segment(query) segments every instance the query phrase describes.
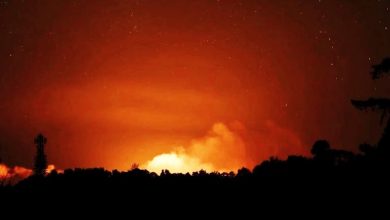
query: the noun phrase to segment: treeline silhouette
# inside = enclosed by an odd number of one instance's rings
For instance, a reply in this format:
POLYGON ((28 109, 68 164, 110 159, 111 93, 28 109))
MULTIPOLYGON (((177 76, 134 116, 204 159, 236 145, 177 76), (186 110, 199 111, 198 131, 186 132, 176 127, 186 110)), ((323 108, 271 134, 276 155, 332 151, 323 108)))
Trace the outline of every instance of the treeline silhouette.
MULTIPOLYGON (((47 164, 42 146, 47 140, 42 136, 38 136, 35 142, 38 148, 38 153, 42 159, 36 158, 36 175, 33 175, 13 186, 5 185, 0 187, 0 193, 6 194, 35 193, 54 196, 92 193, 100 195, 131 195, 135 198, 151 196, 178 196, 182 198, 206 197, 225 198, 230 196, 261 195, 262 197, 286 194, 291 195, 295 198, 299 196, 307 196, 311 198, 317 198, 323 196, 343 195, 347 197, 355 197, 363 195, 371 195, 388 196, 389 192, 390 126, 390 119, 388 119, 385 129, 378 143, 374 145, 364 144, 360 145, 357 153, 332 148, 327 140, 319 140, 314 143, 311 149, 311 158, 292 154, 285 161, 274 157, 262 162, 251 170, 243 167, 236 172, 214 172, 208 173, 203 170, 191 173, 171 173, 167 170, 162 170, 159 174, 140 169, 135 166, 130 171, 108 171, 103 168, 75 169, 67 169, 63 173, 59 173, 55 170, 46 175, 42 175, 42 164, 47 164)), ((352 104, 359 109, 370 109, 382 111, 381 121, 383 121, 390 109, 390 100, 385 98, 371 98, 365 101, 352 100, 352 104)), ((385 58, 382 63, 374 66, 373 79, 377 79, 389 73, 390 67, 390 58, 385 58)))
POLYGON ((236 173, 230 172, 214 172, 208 173, 203 170, 191 173, 171 173, 167 170, 162 170, 160 174, 137 168, 127 171, 108 171, 103 168, 67 169, 62 174, 54 170, 46 176, 38 175, 33 175, 13 186, 3 186, 3 190, 18 192, 47 192, 54 193, 84 191, 98 191, 102 193, 134 191, 136 189, 153 190, 182 187, 193 190, 197 188, 203 190, 208 188, 235 189, 243 186, 250 187, 262 186, 264 191, 277 186, 307 188, 316 185, 325 185, 336 187, 352 187, 368 181, 380 184, 381 181, 388 182, 389 168, 389 155, 382 155, 379 147, 366 145, 361 145, 362 152, 356 154, 343 150, 332 149, 326 140, 315 141, 311 151, 313 155, 311 158, 293 155, 284 160, 272 157, 258 165, 252 170, 241 168, 236 173))

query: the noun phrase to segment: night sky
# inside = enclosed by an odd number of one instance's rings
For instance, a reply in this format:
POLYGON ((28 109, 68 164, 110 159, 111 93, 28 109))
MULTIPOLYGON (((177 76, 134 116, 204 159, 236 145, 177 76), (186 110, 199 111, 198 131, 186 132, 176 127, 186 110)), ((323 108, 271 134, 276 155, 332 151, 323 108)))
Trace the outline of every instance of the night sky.
POLYGON ((380 97, 390 96, 389 78, 374 82, 370 77, 371 65, 378 63, 385 57, 390 55, 390 0, 312 0, 297 1, 223 0, 169 1, 165 0, 103 1, 14 1, 0 0, 0 158, 9 165, 32 166, 35 152, 34 137, 40 131, 49 139, 46 149, 49 162, 61 168, 76 167, 98 167, 128 169, 133 162, 153 170, 166 164, 181 171, 203 168, 211 170, 228 170, 246 166, 250 168, 273 155, 283 158, 290 154, 309 155, 312 144, 318 139, 327 139, 333 147, 356 151, 361 142, 375 143, 381 135, 380 116, 373 112, 360 112, 351 105, 350 99, 364 99, 371 96, 380 97))

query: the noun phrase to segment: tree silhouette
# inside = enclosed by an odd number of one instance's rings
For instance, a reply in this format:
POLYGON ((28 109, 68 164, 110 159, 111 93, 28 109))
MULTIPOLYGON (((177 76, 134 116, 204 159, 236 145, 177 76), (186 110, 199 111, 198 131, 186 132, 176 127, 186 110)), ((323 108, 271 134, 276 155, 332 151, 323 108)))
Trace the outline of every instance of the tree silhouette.
POLYGON ((133 163, 130 168, 130 170, 134 170, 139 168, 139 164, 137 163, 133 163))
POLYGON ((44 152, 44 146, 47 142, 47 138, 42 135, 43 134, 38 134, 35 139, 34 142, 36 145, 37 149, 36 158, 35 156, 34 173, 35 175, 42 176, 46 174, 47 164, 47 160, 46 156, 44 152))
POLYGON ((330 144, 325 140, 319 140, 315 142, 312 147, 311 152, 313 154, 314 158, 321 157, 325 154, 330 150, 330 144))
MULTIPOLYGON (((381 111, 382 114, 380 122, 383 123, 384 119, 390 112, 390 98, 370 98, 366 100, 351 100, 352 104, 353 105, 360 110, 365 110, 370 109, 374 111, 381 111)), ((390 58, 386 58, 379 64, 371 66, 374 70, 371 73, 372 79, 375 80, 380 78, 386 74, 390 74, 390 58)), ((387 154, 389 150, 390 140, 390 118, 388 120, 381 138, 377 145, 379 151, 387 154)))
POLYGON ((238 178, 247 178, 251 176, 251 172, 248 168, 242 167, 242 168, 238 170, 237 175, 238 178))
POLYGON ((380 64, 374 65, 371 67, 374 69, 371 73, 373 79, 378 79, 383 76, 385 75, 383 74, 389 74, 390 72, 390 59, 389 57, 384 59, 383 60, 380 64))

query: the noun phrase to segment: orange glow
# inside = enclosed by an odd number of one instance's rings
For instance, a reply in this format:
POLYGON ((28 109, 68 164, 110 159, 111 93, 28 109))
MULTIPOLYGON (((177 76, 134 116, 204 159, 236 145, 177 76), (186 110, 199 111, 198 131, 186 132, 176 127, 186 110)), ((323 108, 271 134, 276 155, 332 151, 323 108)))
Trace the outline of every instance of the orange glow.
POLYGON ((282 158, 295 153, 304 155, 308 155, 300 141, 293 132, 282 128, 270 121, 266 122, 267 129, 261 133, 248 132, 244 125, 236 121, 228 126, 223 123, 215 123, 204 137, 192 139, 187 146, 181 147, 171 148, 169 153, 162 153, 153 157, 153 159, 145 163, 142 167, 157 173, 164 169, 168 169, 171 172, 189 172, 198 171, 202 169, 209 172, 214 171, 224 172, 225 171, 236 171, 245 165, 249 167, 255 165, 257 161, 251 159, 251 153, 259 154, 259 159, 268 159, 268 155, 276 155, 282 158), (251 142, 257 143, 261 141, 268 144, 268 148, 260 148, 251 142), (278 139, 277 145, 272 143, 273 138, 278 139), (282 146, 290 146, 288 149, 282 146))
POLYGON ((46 170, 46 173, 49 174, 54 170, 58 172, 56 173, 63 173, 64 171, 64 170, 56 168, 57 167, 53 164, 49 164, 46 170))
POLYGON ((16 167, 13 167, 12 175, 18 178, 22 179, 26 178, 31 175, 32 175, 33 171, 30 169, 24 167, 18 166, 14 166, 16 167))
POLYGON ((7 177, 8 173, 8 167, 5 165, 4 164, 0 164, 0 179, 3 179, 7 177))
POLYGON ((164 153, 156 156, 150 161, 146 164, 145 168, 151 172, 155 172, 158 173, 162 170, 167 169, 173 173, 182 173, 198 171, 202 169, 208 171, 214 171, 213 166, 209 164, 202 164, 199 159, 189 156, 184 153, 170 152, 172 153, 164 153))
POLYGON ((32 170, 30 169, 19 166, 9 167, 8 166, 4 164, 0 164, 0 181, 1 179, 0 185, 1 183, 6 184, 14 184, 21 180, 26 178, 32 174, 32 170))
POLYGON ((48 165, 48 166, 46 170, 46 173, 49 174, 54 170, 55 170, 55 166, 52 164, 48 165))
MULTIPOLYGON (((96 1, 76 1, 64 1, 60 4, 56 1, 46 1, 37 8, 35 1, 16 1, 1 9, 1 19, 6 21, 0 36, 1 47, 0 105, 1 159, 9 164, 19 164, 26 167, 32 166, 35 148, 31 139, 40 131, 48 138, 45 152, 49 163, 65 168, 103 167, 107 169, 129 170, 133 162, 158 173, 162 168, 174 171, 192 171, 201 169, 223 171, 235 171, 243 166, 250 168, 271 156, 285 157, 289 154, 307 155, 312 144, 318 138, 324 139, 341 148, 354 148, 364 140, 372 144, 381 135, 378 123, 369 115, 362 115, 350 106, 350 98, 372 93, 372 87, 379 94, 389 92, 378 88, 388 88, 367 81, 366 70, 373 61, 387 52, 388 32, 377 34, 359 26, 371 20, 376 22, 382 14, 369 15, 367 9, 339 21, 336 16, 322 16, 327 11, 336 13, 351 12, 365 4, 344 3, 342 8, 337 1, 321 4, 315 1, 267 1, 201 1, 96 1), (371 48, 383 48, 378 51, 371 48), (329 22, 329 26, 321 22, 329 22)), ((47 167, 49 172, 55 167, 47 167)))
POLYGON ((177 148, 175 151, 168 153, 164 153, 156 156, 150 161, 145 164, 145 168, 151 171, 158 172, 163 169, 167 169, 172 172, 191 172, 198 171, 202 169, 208 171, 227 171, 236 170, 246 163, 245 144, 238 135, 234 133, 223 123, 215 123, 205 137, 191 140, 190 146, 185 148, 181 147, 177 148), (229 160, 229 164, 225 162, 229 160))
MULTIPOLYGON (((20 166, 8 167, 8 166, 4 164, 0 164, 0 180, 5 183, 14 184, 21 180, 22 180, 28 177, 33 174, 33 170, 20 166)), ((56 168, 55 165, 51 164, 47 166, 47 174, 54 170, 57 170, 58 173, 63 173, 63 170, 56 169, 56 168)))
MULTIPOLYGON (((33 158, 34 150, 30 140, 39 131, 49 138, 46 150, 48 161, 62 167, 104 167, 108 169, 128 170, 132 163, 146 164, 157 155, 175 153, 171 160, 185 164, 181 170, 207 169, 218 170, 235 170, 243 166, 251 166, 269 156, 258 150, 253 153, 247 153, 257 147, 274 148, 274 143, 255 142, 249 132, 243 133, 229 124, 238 121, 259 133, 267 129, 264 121, 281 116, 280 103, 287 99, 284 87, 273 74, 285 71, 266 57, 282 55, 289 57, 296 53, 296 48, 273 48, 292 27, 283 27, 275 37, 266 38, 267 34, 254 33, 253 38, 262 47, 253 47, 246 44, 251 39, 237 39, 228 17, 224 17, 217 26, 212 25, 215 20, 211 13, 202 14, 207 21, 200 32, 197 28, 182 31, 181 27, 185 29, 199 17, 198 13, 182 14, 173 7, 168 7, 169 11, 161 10, 158 2, 153 1, 139 8, 128 1, 116 14, 111 14, 109 20, 97 14, 112 11, 104 5, 96 4, 91 5, 97 13, 90 18, 92 23, 83 23, 83 18, 72 19, 60 16, 52 30, 32 43, 43 53, 29 55, 29 60, 24 63, 31 75, 16 81, 22 83, 3 105, 13 110, 1 112, 2 119, 7 119, 12 127, 3 128, 3 132, 12 131, 14 136, 24 136, 13 140, 13 145, 22 146, 33 158), (112 27, 113 20, 123 21, 131 18, 125 8, 132 8, 139 18, 137 26, 131 25, 131 31, 119 25, 110 36, 102 26, 112 27), (155 12, 158 16, 149 17, 142 7, 155 12), (45 36, 57 38, 59 43, 54 44, 45 36), (175 151, 176 146, 183 146, 184 154, 175 151), (263 51, 269 51, 268 56, 256 58, 263 51), (199 138, 211 127, 211 131, 203 138, 199 138), (22 133, 20 127, 26 127, 27 131, 22 133), (157 18, 169 20, 160 22, 157 18), (75 31, 68 31, 69 26, 75 31), (189 18, 183 20, 182 15, 189 18), (208 38, 216 39, 209 42, 208 38), (215 123, 221 121, 225 124, 215 123)), ((244 22, 242 33, 257 29, 257 25, 244 22)), ((299 45, 300 50, 305 49, 300 43, 301 38, 297 36, 287 45, 299 45)), ((193 5, 201 12, 210 7, 208 2, 193 5)), ((265 25, 259 33, 276 28, 272 22, 265 25)), ((233 11, 227 6, 217 13, 222 16, 233 11)), ((286 65, 289 71, 295 71, 292 66, 286 65)), ((268 13, 269 20, 276 15, 268 13)), ((188 7, 186 3, 178 3, 183 7, 188 7)), ((291 128, 291 123, 285 123, 287 128, 291 128)), ((296 82, 297 87, 304 82, 296 82)))

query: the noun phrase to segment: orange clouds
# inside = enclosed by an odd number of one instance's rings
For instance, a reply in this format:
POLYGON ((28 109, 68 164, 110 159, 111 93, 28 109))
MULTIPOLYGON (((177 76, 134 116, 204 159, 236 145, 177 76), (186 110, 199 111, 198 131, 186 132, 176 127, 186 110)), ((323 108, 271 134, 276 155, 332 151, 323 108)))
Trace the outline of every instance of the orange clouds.
POLYGON ((8 166, 7 168, 4 164, 0 164, 0 179, 2 179, 6 177, 8 173, 8 166))
POLYGON ((171 172, 176 173, 180 173, 193 172, 198 171, 202 169, 208 171, 214 171, 214 166, 209 163, 203 163, 200 158, 197 158, 196 156, 188 154, 183 148, 178 148, 170 153, 165 153, 155 156, 152 160, 147 162, 143 167, 152 172, 160 173, 159 172, 164 169, 168 169, 171 172))
MULTIPOLYGON (((349 105, 349 98, 372 92, 373 85, 368 85, 366 74, 355 74, 370 67, 366 56, 379 57, 390 51, 382 42, 388 42, 387 32, 374 34, 363 26, 371 22, 356 24, 354 15, 342 19, 329 22, 333 42, 328 41, 329 33, 319 33, 325 5, 312 7, 313 1, 239 1, 162 1, 119 1, 113 5, 110 1, 80 1, 76 4, 65 0, 60 7, 56 1, 46 1, 37 8, 34 1, 18 1, 5 8, 1 16, 4 21, 9 21, 0 35, 2 48, 0 54, 2 67, 0 93, 0 122, 2 158, 11 164, 30 164, 35 152, 31 137, 42 131, 49 139, 46 150, 49 160, 61 167, 99 167, 127 170, 133 162, 144 163, 161 153, 168 153, 159 159, 180 162, 183 154, 192 158, 191 167, 197 167, 212 163, 214 169, 235 169, 239 164, 250 167, 273 155, 284 157, 288 154, 300 154, 308 151, 303 148, 319 137, 324 137, 339 146, 355 146, 363 140, 373 142, 379 137, 382 131, 370 116, 362 116, 349 105), (201 137, 211 124, 218 121, 229 122, 239 120, 243 126, 228 124, 214 128, 205 137, 190 141, 195 137, 201 137), (183 146, 184 154, 176 148, 168 146, 183 146), (381 48, 374 55, 371 48, 381 48), (336 43, 335 48, 330 49, 329 43, 336 43), (337 58, 337 53, 346 55, 337 58), (358 80, 349 84, 347 80, 358 80), (225 160, 233 165, 227 166, 225 160)), ((343 8, 335 1, 326 5, 329 12, 349 11, 368 21, 377 21, 382 13, 370 13, 378 10, 375 6, 366 11, 364 4, 345 3, 343 8)), ((389 91, 377 90, 378 94, 389 91)))
POLYGON ((19 166, 9 167, 4 164, 0 164, 0 183, 5 184, 14 184, 23 179, 26 178, 32 174, 32 170, 27 168, 21 167, 19 166))
POLYGON ((56 173, 63 173, 64 171, 60 169, 58 169, 54 166, 56 165, 50 164, 49 164, 46 170, 46 173, 49 174, 53 171, 54 171, 54 170, 58 172, 56 173))
POLYGON ((155 156, 152 160, 147 162, 144 166, 147 169, 151 171, 158 172, 164 169, 168 169, 172 172, 191 172, 203 169, 207 171, 225 171, 236 170, 241 167, 246 163, 246 158, 245 145, 241 138, 230 130, 224 123, 215 123, 205 137, 193 139, 188 147, 186 148, 181 147, 176 149, 169 153, 165 153, 155 156))
POLYGON ((283 158, 291 154, 308 154, 300 140, 296 134, 289 130, 281 127, 272 121, 266 121, 263 131, 248 131, 242 123, 236 122, 227 125, 223 123, 215 123, 207 134, 201 138, 193 139, 187 147, 181 147, 175 148, 168 153, 163 153, 156 156, 142 166, 150 171, 159 172, 163 169, 167 169, 173 172, 189 172, 198 171, 202 169, 208 171, 235 171, 244 166, 251 168, 265 159, 267 159, 271 156, 275 156, 283 158))
POLYGON ((222 123, 215 123, 212 128, 205 137, 198 139, 192 140, 189 150, 190 155, 193 155, 199 158, 203 161, 210 161, 213 165, 216 170, 221 171, 225 171, 236 170, 246 164, 246 148, 245 144, 239 135, 235 133, 226 125, 222 123))
POLYGON ((234 127, 236 128, 234 131, 241 136, 246 145, 247 152, 250 152, 246 165, 249 167, 253 167, 257 164, 264 160, 268 159, 269 157, 274 156, 281 158, 285 158, 289 155, 309 155, 309 148, 302 143, 301 139, 298 134, 293 131, 289 128, 283 127, 274 121, 270 120, 266 120, 258 129, 254 130, 248 129, 240 123, 236 122, 234 127))
MULTIPOLYGON (((8 166, 4 164, 0 164, 0 184, 15 184, 20 181, 28 177, 33 174, 33 170, 23 167, 19 166, 9 167, 8 166)), ((54 164, 49 164, 47 168, 47 174, 54 170, 57 170, 57 172, 62 173, 63 171, 64 170, 59 170, 55 168, 54 164)))

